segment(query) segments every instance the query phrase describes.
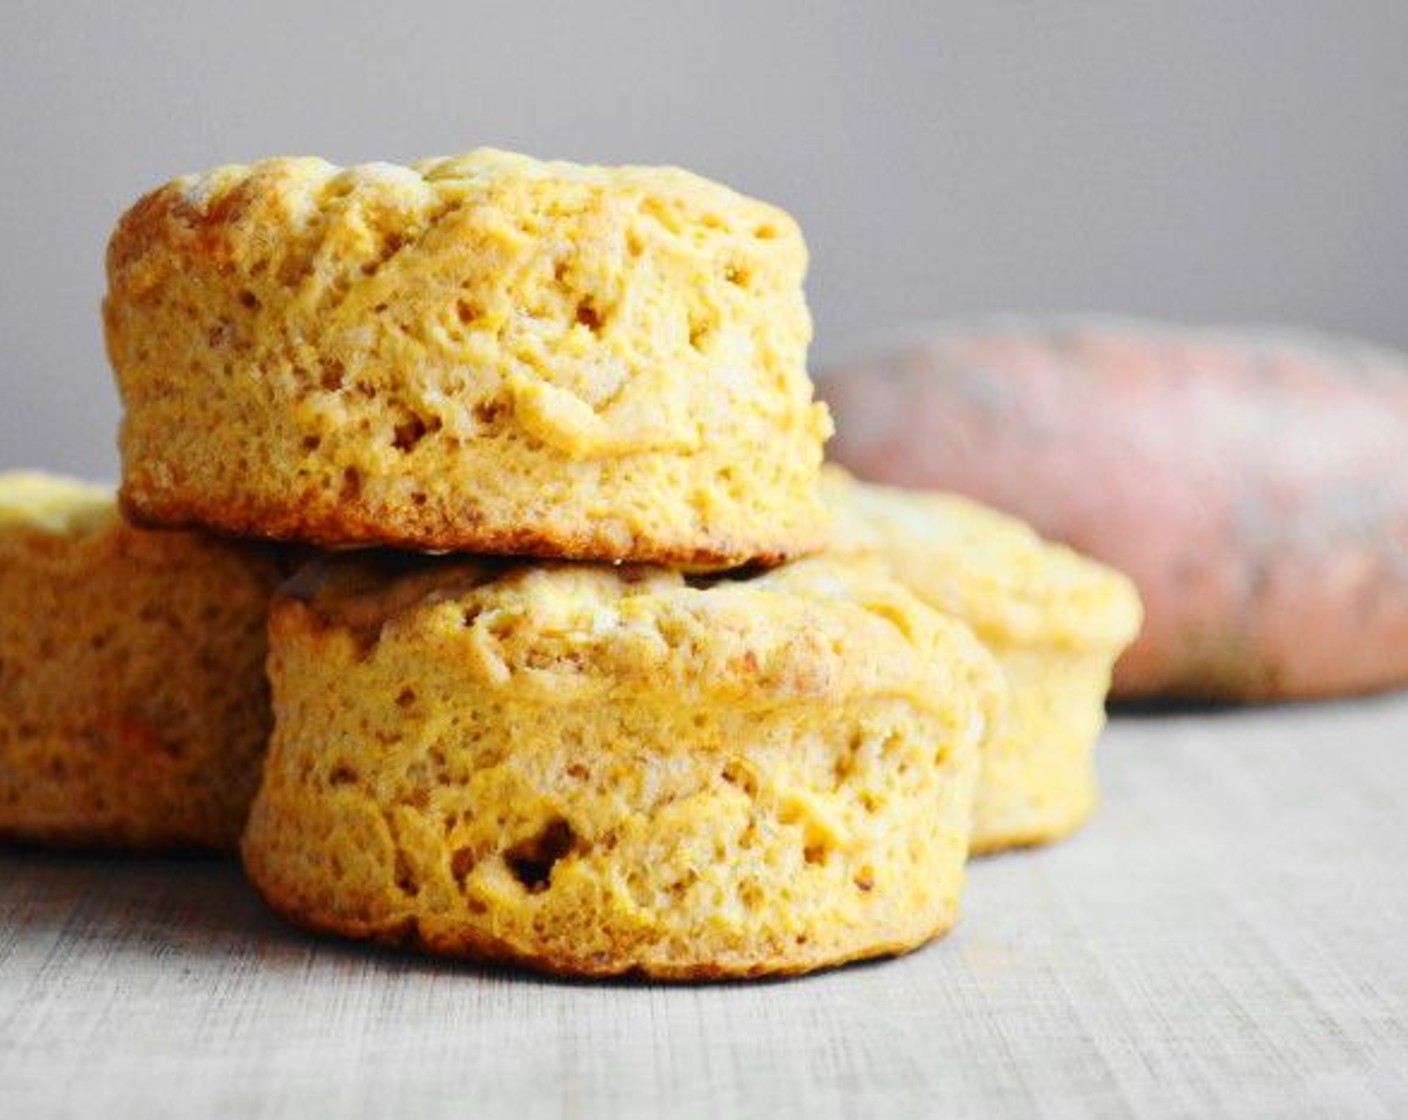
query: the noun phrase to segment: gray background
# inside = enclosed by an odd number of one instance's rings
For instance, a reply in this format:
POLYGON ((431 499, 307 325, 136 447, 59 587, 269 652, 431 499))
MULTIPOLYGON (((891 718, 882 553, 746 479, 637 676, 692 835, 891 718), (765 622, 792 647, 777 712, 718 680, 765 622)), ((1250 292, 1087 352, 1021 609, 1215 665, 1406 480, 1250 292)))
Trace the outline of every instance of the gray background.
POLYGON ((104 361, 97 315, 105 238, 117 215, 140 193, 178 172, 278 153, 316 153, 343 162, 452 152, 485 143, 578 160, 680 163, 787 206, 802 221, 812 248, 817 362, 914 320, 1001 309, 1108 309, 1198 320, 1289 320, 1408 345, 1408 2, 1263 2, 679 3, 49 4, 2 1, 0 19, 0 467, 35 465, 115 478, 117 404, 104 361))

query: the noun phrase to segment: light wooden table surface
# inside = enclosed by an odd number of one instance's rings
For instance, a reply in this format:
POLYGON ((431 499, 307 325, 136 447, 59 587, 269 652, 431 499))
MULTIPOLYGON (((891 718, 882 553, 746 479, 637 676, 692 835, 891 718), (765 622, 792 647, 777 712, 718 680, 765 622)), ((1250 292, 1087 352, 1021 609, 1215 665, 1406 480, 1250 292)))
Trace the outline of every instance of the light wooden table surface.
POLYGON ((232 865, 217 862, 105 859, 25 853, 0 854, 0 1116, 452 1116, 861 1115, 1239 1116, 1408 1115, 1408 695, 1346 704, 1115 719, 1101 748, 1106 804, 1092 828, 1060 848, 981 861, 972 869, 964 924, 950 937, 908 958, 783 983, 685 988, 567 984, 322 942, 291 932, 266 914, 232 865))

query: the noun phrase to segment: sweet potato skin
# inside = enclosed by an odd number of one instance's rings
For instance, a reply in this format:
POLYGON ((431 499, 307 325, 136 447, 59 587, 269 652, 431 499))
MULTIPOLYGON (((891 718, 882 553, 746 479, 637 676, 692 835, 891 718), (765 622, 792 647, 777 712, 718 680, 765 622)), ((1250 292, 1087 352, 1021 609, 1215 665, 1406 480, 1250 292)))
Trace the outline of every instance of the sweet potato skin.
POLYGON ((938 328, 874 359, 836 368, 821 378, 821 392, 838 420, 831 455, 863 477, 890 483, 950 489, 1024 517, 1041 530, 1129 574, 1138 585, 1147 609, 1144 632, 1116 666, 1114 694, 1127 699, 1159 696, 1238 700, 1302 699, 1380 690, 1408 683, 1408 357, 1359 344, 1275 330, 1191 330, 1139 322, 1002 320, 971 327, 938 328))

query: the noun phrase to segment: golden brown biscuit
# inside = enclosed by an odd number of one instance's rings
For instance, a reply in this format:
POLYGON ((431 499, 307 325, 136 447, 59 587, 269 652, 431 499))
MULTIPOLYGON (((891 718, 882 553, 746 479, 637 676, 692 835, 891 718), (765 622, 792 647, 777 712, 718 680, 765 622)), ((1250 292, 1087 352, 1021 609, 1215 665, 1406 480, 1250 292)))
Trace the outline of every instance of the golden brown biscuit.
POLYGON ((331 546, 379 544, 426 549, 670 563, 701 568, 772 562, 821 547, 827 520, 815 486, 830 421, 804 370, 811 325, 802 290, 807 254, 799 230, 786 213, 676 168, 586 168, 480 149, 456 158, 339 168, 317 159, 279 159, 180 178, 140 200, 122 219, 109 243, 105 333, 123 404, 123 508, 144 525, 188 526, 331 546))
POLYGON ((762 576, 694 585, 668 569, 579 565, 521 566, 421 560, 393 574, 365 558, 342 558, 308 568, 276 600, 270 627, 276 731, 242 847, 250 878, 286 918, 313 929, 575 975, 697 979, 799 972, 914 948, 955 921, 980 745, 1000 698, 999 672, 966 627, 929 610, 897 584, 813 559, 762 576))
POLYGON ((875 565, 910 588, 921 600, 966 622, 995 655, 1010 685, 1006 720, 985 747, 975 810, 973 849, 976 853, 1047 842, 1068 834, 1087 820, 1097 801, 1092 749, 1104 723, 1104 701, 1114 660, 1136 635, 1142 618, 1138 596, 1128 579, 1063 547, 1045 542, 1019 521, 958 497, 932 492, 908 491, 860 483, 835 466, 824 471, 824 490, 837 515, 833 553, 875 565))
POLYGON ((118 520, 109 489, 31 474, 0 474, 0 838, 37 842, 145 847, 186 846, 233 848, 258 779, 259 765, 271 721, 263 667, 267 601, 281 574, 269 551, 185 533, 139 531, 118 520))

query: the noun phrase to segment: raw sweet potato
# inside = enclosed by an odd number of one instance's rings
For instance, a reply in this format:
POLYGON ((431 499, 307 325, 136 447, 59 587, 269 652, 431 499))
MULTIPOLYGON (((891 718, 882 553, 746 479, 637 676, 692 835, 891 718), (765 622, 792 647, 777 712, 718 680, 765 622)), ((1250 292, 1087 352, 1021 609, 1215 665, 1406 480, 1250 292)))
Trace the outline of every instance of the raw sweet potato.
POLYGON ((1138 585, 1146 605, 1146 628, 1116 670, 1115 695, 1258 699, 1303 698, 1383 689, 1408 682, 1408 357, 1359 344, 1280 331, 1187 330, 1139 322, 995 320, 980 326, 940 328, 875 360, 834 369, 820 384, 838 422, 832 455, 859 475, 878 481, 950 489, 1025 517, 1040 530, 1128 573, 1138 585))

